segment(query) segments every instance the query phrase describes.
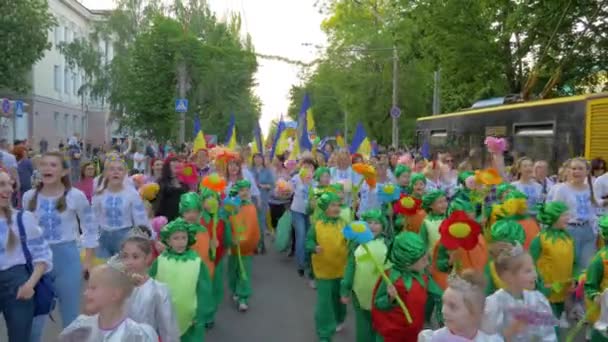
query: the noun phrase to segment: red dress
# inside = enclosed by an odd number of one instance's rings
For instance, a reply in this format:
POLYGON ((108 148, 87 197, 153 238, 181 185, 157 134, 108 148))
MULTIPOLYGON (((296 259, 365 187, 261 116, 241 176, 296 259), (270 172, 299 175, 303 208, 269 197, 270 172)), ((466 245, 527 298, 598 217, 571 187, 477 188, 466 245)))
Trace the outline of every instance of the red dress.
MULTIPOLYGON (((427 295, 428 279, 426 275, 422 275, 425 284, 421 284, 415 279, 412 280, 412 286, 408 292, 401 277, 393 284, 395 287, 399 296, 404 302, 412 318, 412 323, 408 324, 401 308, 397 303, 389 310, 382 310, 377 308, 374 300, 372 303, 371 315, 373 328, 378 334, 384 338, 384 342, 417 342, 419 333, 423 329, 425 317, 425 307, 427 299, 427 295)), ((379 286, 384 279, 380 278, 375 287, 373 297, 375 299, 379 286)))
MULTIPOLYGON (((224 236, 225 232, 225 227, 224 220, 220 219, 217 224, 216 229, 218 244, 216 251, 216 257, 213 261, 216 267, 222 259, 226 252, 224 236)), ((209 222, 205 222, 205 220, 202 216, 199 223, 206 228, 212 241, 215 237, 213 234, 213 218, 210 219, 209 222)))

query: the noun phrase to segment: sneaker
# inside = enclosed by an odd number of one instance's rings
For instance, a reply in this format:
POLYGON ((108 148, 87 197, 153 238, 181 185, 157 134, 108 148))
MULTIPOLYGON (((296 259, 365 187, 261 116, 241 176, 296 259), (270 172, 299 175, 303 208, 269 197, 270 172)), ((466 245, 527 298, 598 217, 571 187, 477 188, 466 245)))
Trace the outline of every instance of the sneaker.
POLYGON ((304 277, 304 269, 298 269, 298 274, 300 277, 304 277))
POLYGON ((238 308, 239 311, 242 312, 246 312, 248 309, 248 305, 245 303, 239 303, 238 308))
POLYGON ((337 324, 336 331, 338 333, 344 330, 345 325, 343 324, 345 323, 342 323, 338 325, 337 324))
POLYGON ((571 326, 570 325, 568 321, 567 316, 565 312, 562 312, 562 314, 559 320, 559 322, 558 324, 560 328, 567 329, 571 326))
POLYGON ((233 295, 232 298, 232 299, 234 302, 238 302, 238 298, 239 299, 237 295, 233 295))
POLYGON ((311 289, 316 289, 316 284, 315 280, 309 280, 308 284, 311 289))

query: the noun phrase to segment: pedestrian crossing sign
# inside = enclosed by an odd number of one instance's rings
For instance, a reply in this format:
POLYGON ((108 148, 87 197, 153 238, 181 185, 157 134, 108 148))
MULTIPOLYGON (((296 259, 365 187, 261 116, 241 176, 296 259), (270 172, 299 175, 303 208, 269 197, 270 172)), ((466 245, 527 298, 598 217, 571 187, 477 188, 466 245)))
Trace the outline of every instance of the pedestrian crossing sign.
POLYGON ((175 102, 175 111, 179 113, 183 113, 187 112, 188 108, 188 100, 186 99, 177 99, 175 102))

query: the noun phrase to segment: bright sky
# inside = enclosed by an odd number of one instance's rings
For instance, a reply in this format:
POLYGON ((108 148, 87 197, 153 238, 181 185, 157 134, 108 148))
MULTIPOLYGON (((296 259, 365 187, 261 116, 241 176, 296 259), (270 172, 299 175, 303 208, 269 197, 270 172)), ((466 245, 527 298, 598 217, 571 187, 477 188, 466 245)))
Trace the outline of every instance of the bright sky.
MULTIPOLYGON (((211 9, 216 12, 219 18, 224 18, 228 12, 239 12, 243 19, 242 26, 243 34, 250 33, 257 52, 267 55, 277 55, 296 60, 308 62, 314 59, 318 51, 313 47, 301 45, 306 42, 315 45, 325 45, 325 36, 320 27, 323 17, 313 5, 316 0, 208 0, 211 9)), ((289 90, 292 85, 300 83, 298 76, 300 67, 282 62, 258 58, 259 67, 256 77, 258 85, 255 93, 260 97, 263 104, 260 125, 263 133, 267 134, 272 119, 279 118, 281 114, 286 113, 289 103, 289 90)), ((107 9, 113 7, 113 0, 81 0, 85 6, 95 9, 107 9)))

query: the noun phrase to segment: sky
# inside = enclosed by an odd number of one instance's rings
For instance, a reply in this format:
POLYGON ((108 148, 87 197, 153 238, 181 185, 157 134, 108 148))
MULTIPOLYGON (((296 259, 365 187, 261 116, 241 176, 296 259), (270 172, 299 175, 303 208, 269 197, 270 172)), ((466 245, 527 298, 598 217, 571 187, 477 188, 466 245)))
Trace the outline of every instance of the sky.
MULTIPOLYGON (((316 0, 208 0, 210 8, 217 14, 218 18, 225 18, 227 13, 234 12, 240 13, 243 19, 242 26, 243 34, 250 33, 256 52, 267 55, 276 55, 306 62, 314 60, 318 52, 315 48, 301 44, 325 45, 326 39, 320 27, 323 17, 313 5, 316 0)), ((300 67, 282 62, 258 58, 259 67, 256 76, 257 87, 255 91, 262 101, 262 116, 260 120, 260 124, 263 134, 267 134, 272 120, 279 118, 281 114, 286 114, 289 103, 289 91, 292 85, 301 83, 298 77, 300 67)), ((84 5, 93 9, 109 9, 113 7, 113 0, 80 0, 84 5)))

